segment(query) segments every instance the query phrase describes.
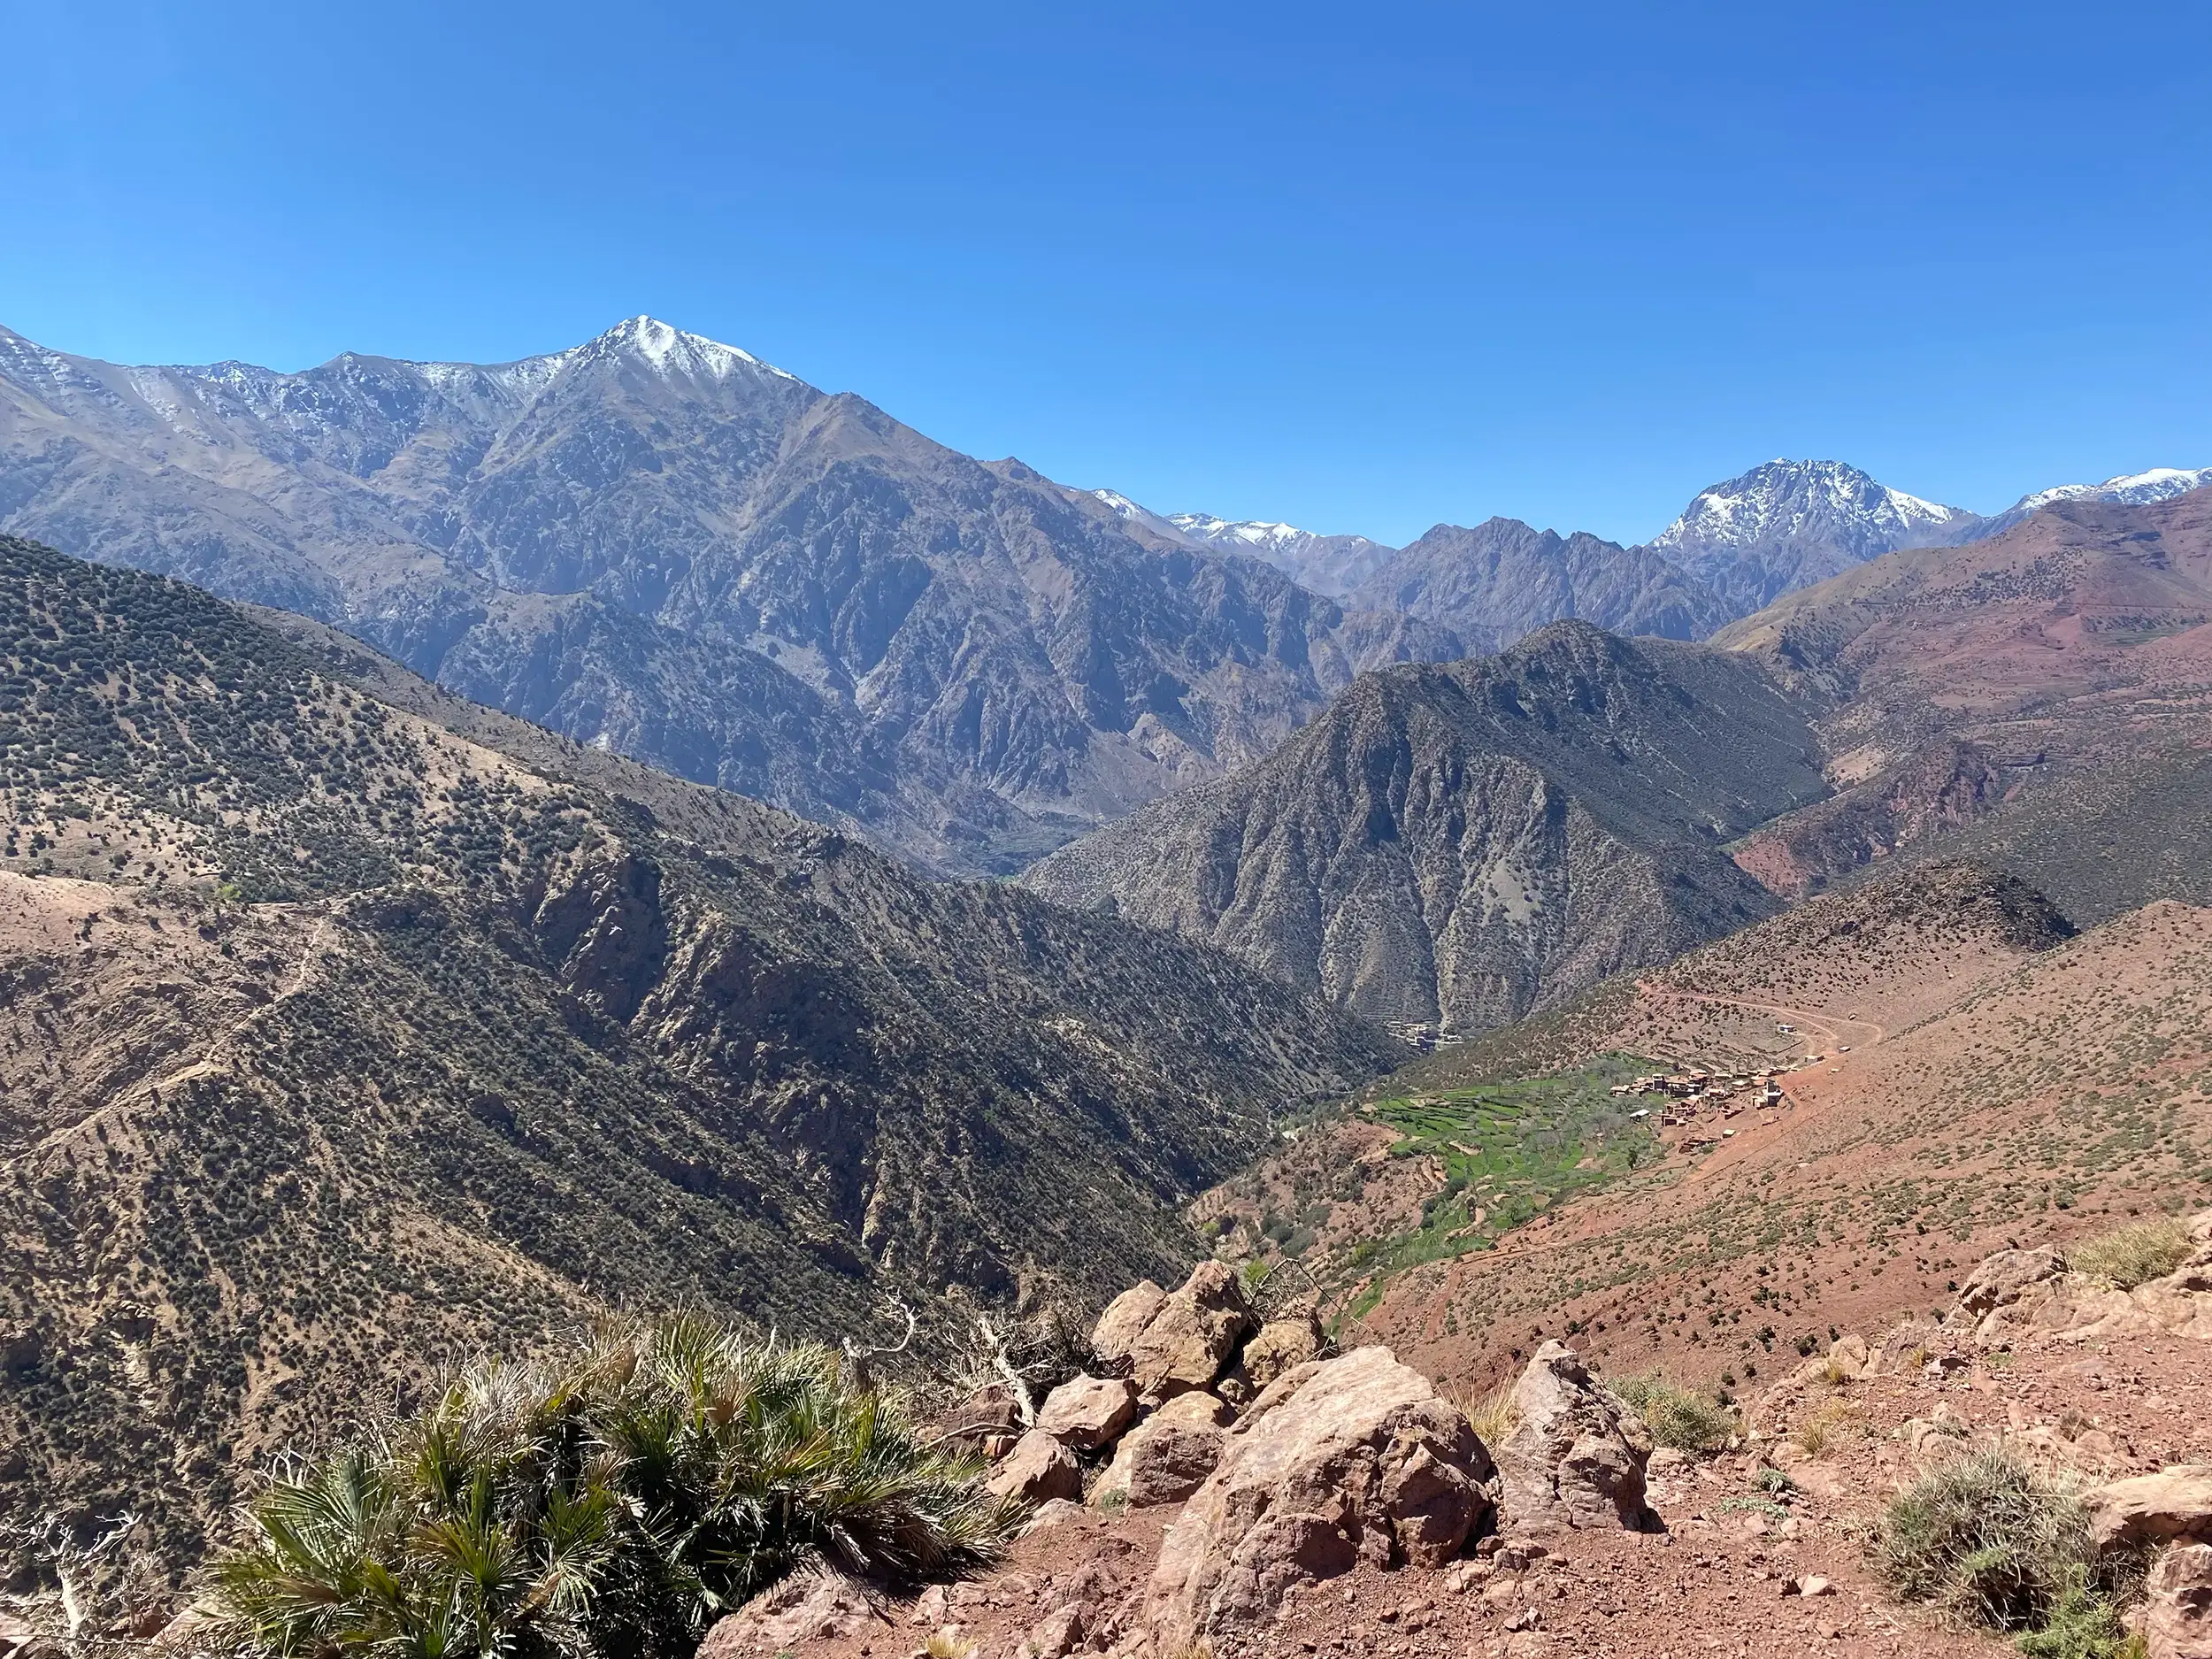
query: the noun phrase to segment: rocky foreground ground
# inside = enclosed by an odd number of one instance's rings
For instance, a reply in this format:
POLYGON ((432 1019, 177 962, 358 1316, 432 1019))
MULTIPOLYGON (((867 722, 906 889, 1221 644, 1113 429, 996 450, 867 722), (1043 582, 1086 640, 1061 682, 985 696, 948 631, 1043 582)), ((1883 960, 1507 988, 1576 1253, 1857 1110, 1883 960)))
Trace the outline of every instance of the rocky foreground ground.
POLYGON ((1331 1354, 1308 1317, 1259 1318, 1228 1269, 1209 1263, 1173 1294, 1142 1285, 1110 1306, 1093 1338, 1098 1371, 1053 1389, 1025 1422, 1014 1392, 971 1402, 958 1428, 997 1455, 993 1485, 1037 1500, 1036 1516, 1003 1563, 987 1577, 898 1595, 832 1578, 795 1580, 721 1622, 708 1637, 704 1659, 790 1655, 795 1659, 1057 1659, 1084 1652, 1145 1659, 1377 1655, 1704 1656, 1803 1649, 1841 1655, 1997 1654, 2002 1643, 1889 1598, 1864 1563, 1878 1509, 1924 1470, 1981 1446, 2008 1445, 2085 1492, 2100 1548, 2145 1552, 2149 1586, 2127 1613, 2152 1659, 2207 1659, 2212 1640, 2212 1211, 2191 1223, 2192 1257, 2178 1271, 2126 1292, 2072 1271, 2055 1250, 2008 1249, 1982 1263, 1947 1317, 1840 1337, 1745 1409, 1721 1449, 1701 1455, 1656 1445, 1643 1420, 1568 1347, 1547 1343, 1502 1401, 1464 1410, 1380 1346, 1331 1354))

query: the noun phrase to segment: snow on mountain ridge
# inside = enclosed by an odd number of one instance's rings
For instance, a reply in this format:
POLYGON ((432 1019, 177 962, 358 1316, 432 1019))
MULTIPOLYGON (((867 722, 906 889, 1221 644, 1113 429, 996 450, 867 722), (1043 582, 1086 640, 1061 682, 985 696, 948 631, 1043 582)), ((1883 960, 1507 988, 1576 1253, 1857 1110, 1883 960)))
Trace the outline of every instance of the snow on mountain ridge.
POLYGON ((1829 518, 1854 541, 1901 542, 1899 538, 1957 523, 1973 515, 1884 486, 1860 470, 1842 462, 1777 459, 1700 492, 1682 514, 1647 545, 1671 554, 1694 547, 1704 551, 1746 547, 1804 534, 1829 518))
POLYGON ((2195 469, 2156 467, 2136 473, 2115 476, 2099 484, 2067 484, 2024 495, 2009 511, 2017 514, 2030 513, 2060 500, 2097 500, 2129 504, 2146 504, 2212 485, 2212 467, 2195 469))

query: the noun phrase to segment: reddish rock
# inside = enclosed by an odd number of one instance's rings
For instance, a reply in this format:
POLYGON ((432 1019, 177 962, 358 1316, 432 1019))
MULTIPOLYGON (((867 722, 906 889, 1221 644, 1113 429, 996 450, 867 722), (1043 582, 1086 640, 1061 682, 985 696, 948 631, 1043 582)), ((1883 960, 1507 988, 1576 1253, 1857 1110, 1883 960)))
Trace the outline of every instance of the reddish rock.
POLYGON ((2127 1549, 2177 1540, 2212 1543, 2212 1464, 2172 1465, 2156 1473, 2109 1482, 2087 1493, 2093 1540, 2098 1550, 2127 1549))
POLYGON ((1131 1509, 1179 1502, 1191 1496, 1220 1463, 1225 1439, 1219 1428, 1205 1423, 1179 1418, 1164 1411, 1147 1419, 1122 1440, 1093 1497, 1095 1503, 1118 1494, 1131 1509))
POLYGON ((780 1654, 801 1643, 856 1635, 889 1620, 873 1606, 863 1586, 836 1575, 794 1574, 716 1622, 696 1650, 696 1659, 748 1659, 780 1654))
POLYGON ((2144 1631, 2148 1659, 2212 1659, 2212 1546, 2192 1544, 2170 1548, 2159 1560, 2147 1583, 2144 1631))
POLYGON ((1133 1345, 1168 1294, 1158 1284, 1146 1279, 1116 1297, 1102 1312, 1090 1337, 1093 1352, 1102 1363, 1117 1368, 1128 1364, 1133 1345))
POLYGON ((1020 1438, 1011 1452, 997 1465, 985 1483, 987 1490, 999 1496, 1016 1496, 1039 1505, 1055 1499, 1079 1501, 1083 1493, 1080 1468, 1071 1452, 1051 1434, 1033 1428, 1020 1438))
POLYGON ((1135 1387, 1126 1380, 1079 1376, 1052 1390, 1038 1416, 1035 1427, 1058 1440, 1063 1445, 1077 1449, 1094 1449, 1110 1444, 1136 1417, 1135 1387))
POLYGON ((1183 1286, 1164 1298, 1130 1347, 1131 1375, 1143 1400, 1156 1404, 1185 1392, 1207 1388, 1223 1373, 1251 1325, 1250 1314, 1236 1273, 1223 1263, 1201 1263, 1183 1286))

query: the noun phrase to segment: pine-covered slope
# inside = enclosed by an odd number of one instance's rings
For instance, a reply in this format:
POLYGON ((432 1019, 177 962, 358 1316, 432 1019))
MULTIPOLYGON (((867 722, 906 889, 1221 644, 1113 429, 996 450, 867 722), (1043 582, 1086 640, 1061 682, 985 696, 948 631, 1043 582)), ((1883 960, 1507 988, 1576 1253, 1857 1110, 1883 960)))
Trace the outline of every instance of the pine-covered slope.
POLYGON ((0 1491, 134 1509, 180 1559, 225 1512, 247 1467, 480 1341, 526 1342, 579 1311, 693 1299, 817 1333, 869 1327, 887 1291, 934 1310, 947 1294, 989 1303, 1058 1294, 1078 1302, 1176 1269, 1192 1246, 1175 1206, 1263 1141, 1272 1105, 1363 1079, 1390 1057, 1383 1039, 1208 949, 995 886, 929 883, 841 833, 595 752, 442 692, 311 622, 270 623, 177 582, 75 561, 12 539, 0 548, 0 1491))
POLYGON ((1374 1018, 1483 1030, 1544 1006, 1624 967, 1654 964, 1769 912, 1774 902, 1723 853, 1719 842, 1825 790, 1807 715, 1750 662, 1665 641, 1626 641, 1572 622, 1552 625, 1498 657, 1365 676, 1315 723, 1257 766, 1148 808, 1062 849, 1025 873, 1023 884, 1068 904, 1099 907, 1221 945, 1291 985, 1374 1018))

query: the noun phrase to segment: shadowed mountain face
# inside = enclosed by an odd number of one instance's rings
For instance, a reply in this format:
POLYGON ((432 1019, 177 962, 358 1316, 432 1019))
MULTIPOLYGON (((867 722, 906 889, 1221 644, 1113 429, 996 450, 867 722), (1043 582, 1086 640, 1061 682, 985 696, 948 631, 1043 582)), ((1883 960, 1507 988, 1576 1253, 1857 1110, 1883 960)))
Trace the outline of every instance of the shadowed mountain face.
POLYGON ((183 576, 226 595, 296 611, 343 627, 425 674, 576 737, 870 834, 927 864, 950 869, 1010 869, 1089 824, 1267 752, 1366 665, 1456 655, 1457 641, 1417 618, 1352 618, 1262 563, 1156 533, 1011 461, 985 464, 936 445, 856 396, 827 395, 733 349, 641 318, 569 351, 503 365, 416 364, 349 355, 297 375, 246 366, 129 369, 53 353, 0 330, 0 526, 91 558, 183 576))
POLYGON ((1364 1080, 1397 1052, 1382 1036, 1207 948, 990 883, 931 883, 838 832, 587 749, 443 692, 320 624, 245 612, 185 585, 0 541, 0 1153, 12 1178, 0 1186, 1 1504, 85 1500, 135 1509, 170 1559, 188 1558, 250 1467, 482 1343, 525 1347, 580 1313, 688 1299, 818 1334, 867 1331, 889 1292, 942 1325, 948 1292, 1000 1305, 1053 1294, 1094 1303, 1141 1274, 1174 1275, 1195 1249, 1176 1207, 1265 1141, 1271 1107, 1364 1080))
POLYGON ((1563 537, 1509 518, 1494 518, 1471 528, 1441 524, 1386 559, 1347 601, 1356 609, 1404 613, 1450 629, 1474 651, 1495 651, 1557 618, 1578 618, 1617 634, 1686 640, 1703 637, 1729 615, 1705 584, 1649 549, 1624 548, 1580 532, 1563 537))
POLYGON ((1775 902, 1721 850, 1720 842, 1825 792, 1809 718, 1752 663, 1662 641, 1626 642, 1581 623, 1546 627, 1500 657, 1436 667, 1406 667, 1364 677, 1317 721, 1258 766, 1153 806, 1059 850, 1021 878, 1033 889, 1069 904, 1101 907, 1221 945, 1290 984, 1371 1017, 1479 1029, 1499 1025, 1626 967, 1655 963, 1770 911, 1775 902))

